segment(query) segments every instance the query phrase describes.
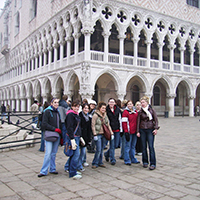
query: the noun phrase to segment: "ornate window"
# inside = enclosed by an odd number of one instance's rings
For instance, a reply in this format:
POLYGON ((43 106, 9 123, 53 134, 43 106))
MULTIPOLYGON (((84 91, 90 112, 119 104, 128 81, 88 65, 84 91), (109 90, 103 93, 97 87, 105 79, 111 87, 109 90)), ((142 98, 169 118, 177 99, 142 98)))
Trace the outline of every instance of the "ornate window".
POLYGON ((20 16, 19 12, 17 12, 15 18, 15 34, 16 36, 19 32, 20 26, 20 16))
POLYGON ((147 46, 145 40, 146 42, 146 38, 143 29, 140 33, 139 37, 140 39, 138 43, 138 57, 147 58, 147 46))
POLYGON ((199 8, 199 4, 198 0, 187 0, 187 4, 195 7, 199 8))
POLYGON ((30 20, 31 20, 36 17, 37 13, 37 0, 30 0, 30 20))
POLYGON ((187 41, 185 46, 184 57, 184 64, 190 65, 190 49, 189 42, 187 41))
POLYGON ((199 66, 199 48, 196 42, 195 46, 194 59, 194 66, 199 66))
POLYGON ((180 49, 179 51, 180 45, 178 40, 177 38, 175 42, 176 48, 174 50, 174 62, 176 63, 180 63, 180 49))
POLYGON ((110 19, 108 18, 112 16, 112 13, 108 7, 107 8, 106 6, 104 10, 102 10, 102 14, 104 15, 106 19, 110 19))
POLYGON ((140 21, 139 17, 135 14, 133 18, 132 16, 132 20, 135 26, 137 26, 140 22, 140 21))
POLYGON ((158 60, 159 51, 158 44, 157 46, 158 40, 156 35, 154 32, 152 39, 153 43, 152 41, 151 48, 151 59, 155 59, 158 60))
POLYGON ((132 40, 133 34, 132 35, 131 30, 128 26, 126 33, 125 32, 126 38, 124 40, 124 55, 129 55, 133 56, 133 52, 134 54, 133 49, 134 49, 133 47, 134 45, 132 40))
POLYGON ((165 35, 163 50, 163 61, 170 61, 170 49, 168 47, 170 43, 169 42, 169 38, 166 36, 165 35))

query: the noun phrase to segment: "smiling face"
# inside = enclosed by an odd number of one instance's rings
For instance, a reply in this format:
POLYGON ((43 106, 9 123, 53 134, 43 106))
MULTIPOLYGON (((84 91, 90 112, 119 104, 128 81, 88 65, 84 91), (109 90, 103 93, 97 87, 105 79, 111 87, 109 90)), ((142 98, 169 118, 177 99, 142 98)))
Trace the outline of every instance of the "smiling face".
POLYGON ((132 101, 129 101, 127 104, 128 109, 132 110, 133 109, 133 105, 132 101))
POLYGON ((106 112, 106 106, 105 105, 101 105, 103 106, 98 110, 103 114, 106 112))
POLYGON ((115 105, 116 104, 114 99, 110 99, 108 103, 109 107, 112 109, 115 105))
POLYGON ((89 107, 90 106, 86 105, 85 106, 82 110, 84 114, 87 114, 89 111, 89 107))
POLYGON ((141 105, 143 108, 147 107, 148 104, 147 101, 143 100, 141 100, 141 105))
POLYGON ((74 112, 78 113, 80 105, 75 105, 77 106, 73 106, 71 107, 74 112))
POLYGON ((59 99, 54 99, 51 103, 51 104, 56 110, 58 108, 59 104, 59 99))

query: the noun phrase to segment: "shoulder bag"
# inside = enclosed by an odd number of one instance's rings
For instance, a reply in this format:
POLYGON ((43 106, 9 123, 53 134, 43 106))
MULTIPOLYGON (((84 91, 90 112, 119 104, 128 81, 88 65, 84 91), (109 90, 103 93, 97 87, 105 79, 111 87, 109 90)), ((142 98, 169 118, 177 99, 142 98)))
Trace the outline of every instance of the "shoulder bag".
POLYGON ((108 140, 111 140, 111 133, 109 128, 103 121, 102 117, 100 117, 101 123, 102 121, 102 126, 105 138, 108 140))

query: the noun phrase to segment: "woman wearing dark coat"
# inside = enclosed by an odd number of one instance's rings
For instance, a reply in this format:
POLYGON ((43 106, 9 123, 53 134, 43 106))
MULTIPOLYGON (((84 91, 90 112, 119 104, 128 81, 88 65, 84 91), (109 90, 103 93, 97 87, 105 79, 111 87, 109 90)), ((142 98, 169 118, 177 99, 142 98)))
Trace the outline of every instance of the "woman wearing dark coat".
POLYGON ((156 159, 154 147, 154 139, 158 129, 159 129, 157 116, 155 111, 149 104, 149 98, 145 96, 140 99, 140 100, 142 108, 141 109, 138 114, 137 127, 137 136, 140 137, 141 137, 142 149, 142 157, 143 167, 146 168, 147 168, 149 163, 148 158, 147 149, 147 145, 148 143, 149 150, 150 164, 149 168, 150 170, 154 170, 156 167, 156 159))
POLYGON ((58 172, 56 170, 56 165, 55 163, 56 155, 60 141, 61 133, 61 124, 59 110, 58 112, 59 99, 55 98, 54 97, 51 101, 51 105, 44 110, 42 122, 41 127, 45 134, 45 131, 52 131, 57 133, 58 135, 58 139, 54 142, 49 141, 45 140, 45 149, 46 147, 43 165, 39 175, 37 176, 39 177, 46 176, 48 172, 48 168, 51 174, 58 174, 58 172))
POLYGON ((83 138, 85 142, 85 145, 83 146, 80 145, 80 154, 79 159, 78 170, 83 171, 84 171, 83 165, 84 166, 86 167, 90 165, 86 162, 86 149, 87 145, 90 145, 92 140, 91 119, 88 114, 89 110, 89 105, 87 104, 83 104, 82 106, 82 110, 79 114, 79 115, 81 119, 81 133, 83 138))

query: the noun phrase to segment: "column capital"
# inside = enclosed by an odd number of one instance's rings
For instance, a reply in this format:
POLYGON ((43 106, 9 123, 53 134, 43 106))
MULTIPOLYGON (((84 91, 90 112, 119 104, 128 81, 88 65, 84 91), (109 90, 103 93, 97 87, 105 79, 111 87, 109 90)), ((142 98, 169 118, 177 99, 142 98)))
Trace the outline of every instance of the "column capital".
POLYGON ((170 50, 174 50, 176 47, 176 45, 172 44, 170 44, 167 46, 170 50))
POLYGON ((103 32, 102 35, 104 38, 109 37, 111 34, 110 30, 109 32, 103 32))
POLYGON ((167 98, 169 98, 174 99, 176 96, 176 94, 167 94, 167 98))
POLYGON ((179 47, 180 52, 181 51, 185 51, 186 48, 184 47, 179 47))
POLYGON ((189 95, 188 99, 189 98, 191 100, 195 99, 195 96, 193 95, 189 95))
POLYGON ((118 35, 117 38, 121 40, 122 38, 123 40, 127 37, 125 35, 118 35))

